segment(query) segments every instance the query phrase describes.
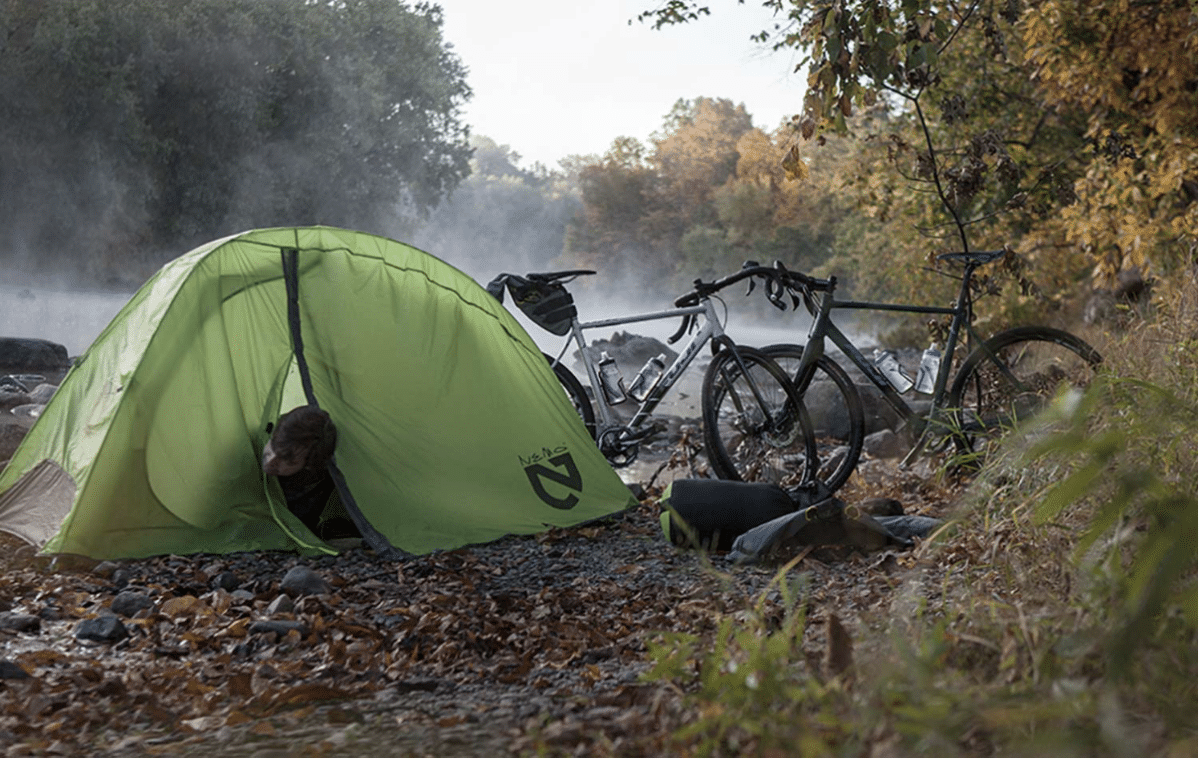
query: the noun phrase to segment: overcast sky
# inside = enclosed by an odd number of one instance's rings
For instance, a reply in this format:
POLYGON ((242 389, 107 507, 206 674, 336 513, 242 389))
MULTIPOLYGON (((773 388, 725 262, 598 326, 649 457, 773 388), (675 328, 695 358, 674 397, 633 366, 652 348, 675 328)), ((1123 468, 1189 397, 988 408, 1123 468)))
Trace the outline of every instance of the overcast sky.
POLYGON ((537 161, 553 168, 568 154, 603 154, 618 135, 644 140, 661 127, 663 118, 678 98, 713 97, 744 103, 756 126, 769 130, 800 109, 804 74, 793 74, 795 55, 789 52, 775 53, 749 40, 751 35, 773 25, 772 15, 755 0, 737 6, 735 0, 711 0, 712 14, 685 25, 660 29, 633 20, 638 13, 661 4, 656 0, 438 0, 444 10, 444 35, 469 70, 467 80, 475 93, 463 116, 474 132, 509 146, 522 156, 525 167, 537 161))

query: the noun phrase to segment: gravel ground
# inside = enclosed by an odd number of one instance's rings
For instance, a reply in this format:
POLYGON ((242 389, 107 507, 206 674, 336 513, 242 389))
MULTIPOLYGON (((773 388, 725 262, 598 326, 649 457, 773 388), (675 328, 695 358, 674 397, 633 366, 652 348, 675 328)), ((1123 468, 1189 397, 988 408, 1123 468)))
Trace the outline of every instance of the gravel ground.
MULTIPOLYGON (((653 492, 636 509, 602 522, 388 563, 359 547, 335 557, 306 558, 280 552, 170 557, 54 568, 5 543, 0 612, 37 616, 43 623, 35 633, 0 630, 0 659, 18 663, 32 678, 0 681, 0 740, 10 755, 173 756, 389 755, 490 756, 518 754, 669 755, 668 733, 687 720, 686 709, 670 686, 641 679, 649 665, 647 643, 657 632, 712 633, 720 619, 762 600, 767 615, 782 613, 782 601, 774 580, 780 563, 737 568, 719 557, 675 550, 662 536, 653 492), (72 633, 80 621, 108 613, 116 595, 133 590, 148 595, 153 608, 124 620, 130 637, 112 645, 80 642, 72 633), (284 576, 297 565, 311 568, 330 588, 284 593, 284 576), (299 631, 275 634, 255 628, 266 621, 297 626, 299 631), (44 702, 52 692, 70 695, 66 700, 44 702)), ((799 558, 787 575, 807 603, 805 653, 814 669, 827 660, 826 628, 834 617, 857 637, 884 615, 896 614, 932 592, 920 551, 878 550, 791 546, 783 558, 799 558)), ((937 515, 918 473, 895 478, 870 462, 862 469, 910 491, 909 498, 878 488, 864 490, 921 504, 918 512, 937 515)))

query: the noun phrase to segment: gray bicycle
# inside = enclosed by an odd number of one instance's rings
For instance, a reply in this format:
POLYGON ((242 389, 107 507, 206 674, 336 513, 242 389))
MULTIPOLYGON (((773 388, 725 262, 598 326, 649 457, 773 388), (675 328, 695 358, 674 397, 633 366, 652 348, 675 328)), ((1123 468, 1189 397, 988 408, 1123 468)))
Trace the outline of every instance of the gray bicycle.
POLYGON ((985 339, 973 326, 972 279, 977 269, 1005 257, 1006 250, 940 254, 937 259, 962 267, 959 292, 953 308, 842 300, 835 298, 837 278, 820 279, 789 270, 777 261, 774 267, 763 267, 749 261, 743 271, 766 281, 768 298, 781 309, 803 305, 813 318, 806 344, 777 344, 759 349, 782 366, 793 379, 811 413, 818 449, 817 479, 834 492, 846 482, 858 464, 865 436, 864 405, 857 387, 843 367, 824 353, 827 339, 868 379, 915 437, 916 443, 904 460, 905 465, 924 450, 940 450, 953 443, 963 465, 977 464, 989 441, 1042 410, 1053 395, 1066 386, 1083 388, 1091 381, 1103 358, 1085 341, 1069 332, 1045 326, 1026 326, 1006 330, 985 339), (870 362, 831 319, 834 310, 868 310, 950 316, 944 355, 932 347, 924 358, 916 383, 884 354, 870 362), (908 401, 901 395, 916 386, 926 402, 908 401), (966 356, 949 382, 961 342, 966 356))
POLYGON ((817 461, 816 439, 799 391, 784 370, 761 351, 734 343, 725 333, 712 301, 717 292, 752 275, 743 271, 709 284, 697 279, 691 291, 676 300, 673 309, 588 322, 579 321, 573 297, 564 285, 579 276, 596 273, 590 269, 497 276, 486 288, 502 302, 506 287, 518 307, 538 326, 567 339, 558 357, 546 355, 558 380, 602 452, 615 468, 629 465, 637 458, 640 444, 661 428, 652 420, 653 411, 707 344, 714 354, 704 376, 701 397, 705 451, 714 474, 723 479, 761 482, 805 484, 813 482, 817 461), (691 330, 695 332, 670 366, 654 357, 627 386, 613 361, 589 348, 584 334, 587 330, 676 318, 682 322, 668 343, 675 343, 691 330), (593 397, 560 358, 572 344, 578 348, 593 397), (628 421, 623 421, 614 407, 625 404, 637 405, 628 421))

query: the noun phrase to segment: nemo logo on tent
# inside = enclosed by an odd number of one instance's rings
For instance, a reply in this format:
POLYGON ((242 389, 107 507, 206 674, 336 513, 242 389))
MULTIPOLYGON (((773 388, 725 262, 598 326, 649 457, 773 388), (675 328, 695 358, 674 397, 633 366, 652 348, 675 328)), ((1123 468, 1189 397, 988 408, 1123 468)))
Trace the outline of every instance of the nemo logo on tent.
POLYGON ((525 467, 526 474, 535 492, 541 500, 556 509, 568 510, 574 507, 579 501, 576 493, 581 491, 583 486, 581 473, 569 452, 564 452, 545 460, 550 464, 555 465, 553 469, 542 464, 530 464, 525 467), (567 488, 572 492, 561 498, 555 497, 547 490, 546 481, 567 488))

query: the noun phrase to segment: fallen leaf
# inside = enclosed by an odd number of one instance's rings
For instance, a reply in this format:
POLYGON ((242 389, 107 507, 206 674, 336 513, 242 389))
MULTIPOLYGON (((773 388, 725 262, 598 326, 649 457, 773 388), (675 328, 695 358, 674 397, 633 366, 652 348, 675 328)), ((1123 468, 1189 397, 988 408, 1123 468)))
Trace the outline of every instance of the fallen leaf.
POLYGON ((301 684, 280 693, 271 700, 273 704, 280 706, 300 704, 316 701, 348 699, 355 695, 342 689, 321 684, 301 684))
POLYGON ((276 734, 276 730, 270 722, 263 720, 251 727, 250 733, 260 736, 273 736, 276 734))

